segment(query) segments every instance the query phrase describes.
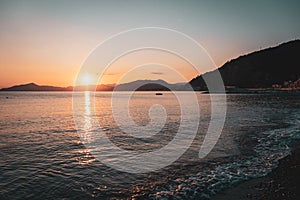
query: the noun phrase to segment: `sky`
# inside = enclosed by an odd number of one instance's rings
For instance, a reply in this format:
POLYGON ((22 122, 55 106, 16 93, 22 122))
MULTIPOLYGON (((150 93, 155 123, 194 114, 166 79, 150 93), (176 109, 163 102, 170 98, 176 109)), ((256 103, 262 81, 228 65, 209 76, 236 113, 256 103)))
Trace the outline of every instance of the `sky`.
MULTIPOLYGON (((218 67, 227 61, 250 52, 300 38, 300 2, 296 0, 277 1, 277 0, 246 1, 230 0, 226 1, 206 0, 185 1, 167 0, 105 1, 96 1, 56 0, 46 1, 34 0, 20 1, 0 0, 0 87, 4 87, 33 82, 43 85, 66 86, 73 85, 81 66, 92 50, 100 43, 109 37, 122 31, 134 28, 145 27, 162 27, 176 30, 188 35, 194 39, 204 47, 218 67)), ((134 55, 128 55, 123 64, 119 59, 117 64, 103 76, 101 83, 116 83, 130 66, 134 66, 134 55)), ((133 79, 165 79, 171 82, 179 81, 164 69, 160 72, 157 66, 150 66, 151 70, 140 71, 129 78, 133 79)), ((191 79, 197 75, 197 71, 188 69, 179 59, 166 55, 176 67, 186 80, 191 79)))

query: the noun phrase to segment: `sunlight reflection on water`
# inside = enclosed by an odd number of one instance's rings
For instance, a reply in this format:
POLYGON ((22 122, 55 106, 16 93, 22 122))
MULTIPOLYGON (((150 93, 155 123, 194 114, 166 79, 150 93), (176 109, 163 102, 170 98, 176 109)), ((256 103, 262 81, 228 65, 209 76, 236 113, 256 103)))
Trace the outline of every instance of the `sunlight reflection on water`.
POLYGON ((85 131, 89 131, 90 130, 92 125, 91 124, 91 118, 90 114, 91 116, 90 103, 91 105, 90 100, 90 91, 85 91, 85 123, 84 127, 85 131))

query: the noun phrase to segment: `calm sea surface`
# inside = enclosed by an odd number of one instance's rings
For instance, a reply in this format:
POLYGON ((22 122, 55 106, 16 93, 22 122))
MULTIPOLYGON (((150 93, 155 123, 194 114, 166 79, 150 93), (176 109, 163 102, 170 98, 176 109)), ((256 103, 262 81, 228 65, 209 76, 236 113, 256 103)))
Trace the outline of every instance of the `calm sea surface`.
MULTIPOLYGON (((0 92, 0 199, 132 199, 208 199, 221 190, 244 180, 265 175, 276 166, 279 159, 289 154, 291 141, 300 138, 300 94, 285 94, 227 95, 227 113, 226 120, 222 134, 217 144, 211 153, 204 159, 198 159, 198 153, 210 120, 210 100, 209 95, 197 93, 201 114, 198 132, 192 144, 185 153, 175 162, 171 165, 151 173, 133 174, 118 171, 105 165, 94 157, 85 147, 80 138, 74 122, 72 107, 72 93, 65 92, 0 92)), ((86 102, 89 94, 81 95, 86 103, 83 108, 88 112, 91 106, 95 104, 95 115, 102 129, 110 140, 117 146, 128 151, 133 151, 143 153, 159 149, 168 144, 175 136, 180 124, 181 115, 180 106, 175 96, 167 92, 158 97, 154 92, 136 92, 132 97, 129 103, 129 113, 133 121, 140 126, 146 126, 150 121, 149 110, 152 105, 159 104, 163 106, 167 115, 165 124, 160 132, 151 138, 136 138, 126 135, 116 124, 112 116, 110 92, 97 92, 92 103, 86 102)), ((189 123, 193 123, 198 116, 191 114, 189 123)), ((118 98, 122 98, 121 92, 118 98)))

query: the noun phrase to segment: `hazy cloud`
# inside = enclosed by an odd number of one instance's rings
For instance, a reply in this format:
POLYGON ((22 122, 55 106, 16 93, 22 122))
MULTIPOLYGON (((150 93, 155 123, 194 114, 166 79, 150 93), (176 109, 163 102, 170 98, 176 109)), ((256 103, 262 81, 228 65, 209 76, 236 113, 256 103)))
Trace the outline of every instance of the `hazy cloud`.
POLYGON ((165 73, 161 72, 151 72, 151 74, 158 75, 163 75, 165 73))
POLYGON ((104 73, 103 76, 112 76, 117 75, 122 73, 104 73))

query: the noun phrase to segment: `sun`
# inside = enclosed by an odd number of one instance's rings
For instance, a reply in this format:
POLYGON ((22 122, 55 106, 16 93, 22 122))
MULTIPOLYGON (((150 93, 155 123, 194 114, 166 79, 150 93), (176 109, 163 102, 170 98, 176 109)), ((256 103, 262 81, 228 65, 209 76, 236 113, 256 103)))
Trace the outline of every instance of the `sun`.
POLYGON ((80 79, 80 85, 84 85, 86 86, 91 85, 95 85, 96 83, 96 78, 92 76, 89 74, 85 74, 81 76, 80 79))

